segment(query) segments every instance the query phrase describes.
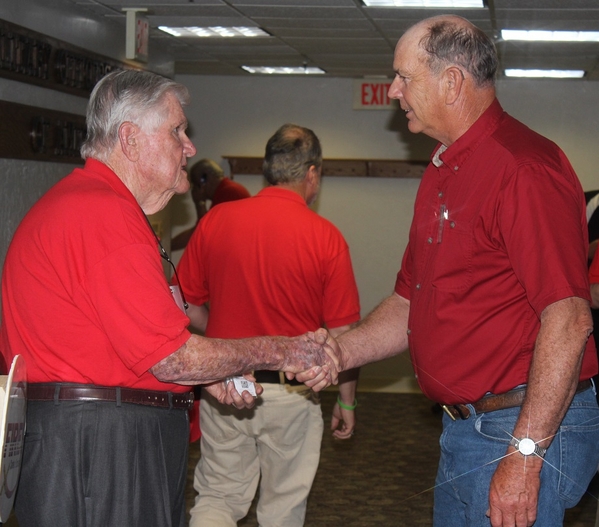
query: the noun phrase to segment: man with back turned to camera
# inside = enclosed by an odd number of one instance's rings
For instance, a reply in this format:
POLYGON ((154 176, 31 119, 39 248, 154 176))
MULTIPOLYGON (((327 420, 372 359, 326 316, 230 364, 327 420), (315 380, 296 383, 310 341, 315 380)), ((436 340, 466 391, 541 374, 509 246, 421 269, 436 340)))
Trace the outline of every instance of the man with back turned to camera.
MULTIPOLYGON (((266 144, 263 171, 269 185, 252 198, 220 205, 209 212, 199 224, 178 266, 180 283, 189 297, 191 323, 208 337, 239 338, 261 335, 294 335, 325 325, 333 335, 340 335, 360 318, 358 293, 348 246, 339 230, 309 208, 318 195, 321 180, 322 150, 319 139, 311 129, 288 123, 279 128, 266 144)), ((297 381, 289 381, 279 372, 258 370, 253 375, 265 388, 260 402, 249 411, 233 412, 208 393, 202 393, 200 417, 202 455, 194 473, 194 487, 198 493, 191 515, 190 527, 235 527, 238 521, 247 515, 258 487, 257 520, 262 527, 301 527, 304 523, 308 497, 318 467, 323 430, 323 420, 318 397, 297 381)), ((334 438, 345 439, 351 438, 355 423, 354 407, 358 370, 345 372, 339 383, 339 398, 333 409, 332 427, 334 438)))
POLYGON ((418 22, 403 35, 396 46, 393 66, 395 74, 388 96, 398 99, 412 133, 424 133, 439 141, 418 190, 409 240, 393 293, 354 329, 328 343, 341 354, 342 368, 352 368, 408 350, 423 393, 444 406, 441 455, 434 494, 434 526, 439 527, 475 526, 512 527, 562 525, 565 509, 574 506, 585 492, 599 462, 599 411, 590 379, 598 370, 589 305, 585 203, 581 186, 566 156, 556 145, 507 115, 496 99, 494 86, 498 60, 494 45, 482 31, 458 16, 441 16, 418 22))
POLYGON ((162 270, 160 245, 146 217, 162 209, 173 195, 189 190, 185 164, 197 152, 186 134, 187 121, 182 110, 189 97, 185 86, 146 71, 118 71, 105 76, 94 89, 87 109, 87 138, 80 153, 87 162, 60 181, 33 206, 16 231, 6 257, 2 280, 2 316, 0 348, 7 366, 17 354, 25 359, 28 376, 27 424, 20 481, 14 506, 20 527, 86 526, 91 527, 181 527, 185 524, 185 489, 189 426, 187 410, 191 404, 190 385, 202 383, 217 400, 241 408, 251 408, 256 400, 247 390, 241 394, 221 379, 260 368, 296 373, 307 369, 319 389, 336 380, 336 362, 323 351, 324 331, 295 338, 260 338, 232 341, 208 339, 188 333, 189 318, 176 304, 162 270))

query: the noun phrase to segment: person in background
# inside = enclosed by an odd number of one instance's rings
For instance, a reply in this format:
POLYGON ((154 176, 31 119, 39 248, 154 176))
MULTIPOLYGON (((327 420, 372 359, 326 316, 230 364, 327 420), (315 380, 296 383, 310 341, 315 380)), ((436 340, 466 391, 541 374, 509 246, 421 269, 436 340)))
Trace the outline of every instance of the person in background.
MULTIPOLYGON (((263 168, 269 186, 250 199, 220 205, 207 214, 197 228, 178 266, 178 277, 190 303, 191 324, 215 338, 241 338, 259 335, 293 335, 326 325, 332 335, 340 335, 359 319, 359 300, 348 247, 339 230, 309 208, 318 195, 321 177, 322 155, 320 142, 312 130, 292 124, 283 125, 267 142, 263 168)), ((191 527, 236 527, 237 521, 246 516, 260 482, 257 518, 261 527, 298 527, 304 524, 308 495, 318 466, 323 429, 322 411, 314 393, 296 381, 288 381, 282 373, 260 369, 253 375, 265 388, 259 404, 252 409, 241 412, 232 411, 207 392, 203 392, 200 406, 201 456, 194 475, 194 486, 198 493, 191 515, 191 527)), ((335 438, 344 439, 351 437, 355 424, 354 408, 358 370, 350 370, 340 379, 338 400, 333 409, 332 431, 335 438)))
POLYGON ((589 240, 589 251, 588 258, 590 263, 594 257, 599 241, 599 190, 594 190, 585 192, 585 197, 587 205, 586 208, 586 213, 588 226, 589 240))
POLYGON ((506 114, 496 98, 494 84, 498 61, 495 47, 485 33, 461 17, 447 15, 423 20, 407 30, 396 45, 393 66, 395 74, 388 96, 399 100, 412 133, 424 133, 439 141, 418 189, 408 243, 393 293, 354 329, 327 341, 340 354, 342 367, 352 368, 408 350, 422 391, 445 409, 439 466, 434 494, 434 526, 439 527, 476 526, 510 527, 562 525, 565 508, 574 506, 583 495, 599 464, 599 410, 590 378, 597 373, 597 356, 593 340, 587 267, 588 240, 583 191, 571 165, 559 147, 506 114))
POLYGON ((592 303, 593 312, 599 312, 599 252, 596 252, 594 256, 593 260, 589 269, 589 276, 590 288, 592 303))
POLYGON ((94 88, 87 108, 87 138, 80 152, 86 163, 56 184, 31 209, 17 229, 7 253, 2 278, 2 311, 0 347, 6 366, 19 354, 27 367, 27 424, 20 481, 14 504, 19 527, 53 527, 65 525, 96 527, 183 527, 186 517, 184 496, 189 426, 187 410, 192 402, 189 385, 203 383, 216 400, 242 409, 252 407, 256 400, 250 392, 237 393, 232 382, 227 387, 223 379, 259 368, 297 372, 309 369, 317 390, 336 380, 336 359, 323 351, 324 331, 295 338, 258 338, 232 341, 207 339, 188 332, 189 320, 170 291, 161 263, 161 247, 146 216, 162 209, 174 194, 188 191, 186 163, 197 151, 186 134, 187 122, 183 109, 189 97, 186 87, 149 72, 128 70, 109 73, 94 88))
MULTIPOLYGON (((590 267, 596 253, 597 247, 599 243, 599 190, 585 191, 586 209, 586 215, 587 219, 589 243, 588 256, 588 263, 590 267)), ((593 334, 596 346, 598 347, 598 355, 599 353, 599 309, 592 309, 591 312, 593 320, 593 334)), ((596 385, 599 383, 599 374, 592 377, 596 385)), ((591 295, 593 292, 593 288, 591 285, 591 295)), ((599 402, 599 393, 597 396, 599 402)))
POLYGON ((191 196, 196 210, 197 220, 194 226, 176 235, 171 241, 171 251, 180 250, 185 248, 199 221, 207 213, 206 200, 211 200, 211 208, 221 203, 250 197, 249 193, 244 186, 224 176, 224 172, 217 163, 209 159, 202 159, 193 165, 188 173, 191 184, 191 196))

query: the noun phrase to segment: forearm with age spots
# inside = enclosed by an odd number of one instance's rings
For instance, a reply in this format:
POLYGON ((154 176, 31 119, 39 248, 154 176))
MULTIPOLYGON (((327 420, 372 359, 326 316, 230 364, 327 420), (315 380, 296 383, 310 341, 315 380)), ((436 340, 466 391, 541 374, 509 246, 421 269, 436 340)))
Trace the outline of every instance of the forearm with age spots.
POLYGON ((257 369, 278 370, 295 373, 307 370, 313 366, 331 363, 322 346, 315 342, 313 332, 296 337, 257 337, 232 340, 204 338, 195 334, 178 350, 154 366, 150 370, 160 381, 184 384, 202 384, 217 381, 229 376, 243 374, 257 369))

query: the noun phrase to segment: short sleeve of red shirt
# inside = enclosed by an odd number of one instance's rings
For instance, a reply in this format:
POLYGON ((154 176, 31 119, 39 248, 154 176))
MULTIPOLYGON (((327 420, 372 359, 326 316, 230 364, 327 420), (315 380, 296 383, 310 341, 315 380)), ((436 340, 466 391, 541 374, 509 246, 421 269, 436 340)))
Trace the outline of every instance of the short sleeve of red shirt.
POLYGON ((109 255, 96 265, 88 275, 85 292, 81 301, 89 300, 94 306, 107 338, 127 368, 131 369, 136 375, 140 375, 182 346, 191 337, 186 328, 188 320, 175 304, 166 283, 161 266, 157 265, 155 252, 157 248, 143 244, 121 247, 109 255))
POLYGON ((349 249, 342 237, 338 240, 339 246, 339 252, 337 257, 331 262, 327 271, 327 278, 325 284, 323 303, 323 317, 326 327, 330 329, 348 325, 358 321, 360 308, 359 297, 353 271, 349 249))
POLYGON ((590 299, 585 273, 586 259, 585 249, 589 243, 583 238, 586 232, 581 211, 581 202, 575 174, 561 152, 562 166, 558 167, 530 163, 519 168, 518 173, 508 179, 498 200, 499 227, 515 275, 524 286, 529 301, 539 317, 547 306, 559 300, 573 296, 590 299))
POLYGON ((412 258, 409 242, 402 258, 401 267, 397 275, 395 286, 395 292, 400 296, 410 301, 411 266, 412 258))

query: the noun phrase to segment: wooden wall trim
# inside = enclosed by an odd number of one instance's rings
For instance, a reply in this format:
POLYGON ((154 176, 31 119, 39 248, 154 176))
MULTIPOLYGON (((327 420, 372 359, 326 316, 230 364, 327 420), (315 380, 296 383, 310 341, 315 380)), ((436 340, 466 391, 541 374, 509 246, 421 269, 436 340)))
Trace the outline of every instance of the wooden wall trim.
MULTIPOLYGON (((352 177, 411 178, 421 178, 429 161, 359 159, 358 159, 323 159, 323 176, 352 177)), ((222 156, 228 161, 232 175, 261 175, 263 158, 259 157, 235 156, 222 156)))

